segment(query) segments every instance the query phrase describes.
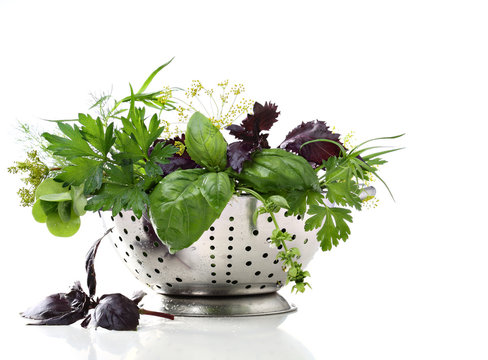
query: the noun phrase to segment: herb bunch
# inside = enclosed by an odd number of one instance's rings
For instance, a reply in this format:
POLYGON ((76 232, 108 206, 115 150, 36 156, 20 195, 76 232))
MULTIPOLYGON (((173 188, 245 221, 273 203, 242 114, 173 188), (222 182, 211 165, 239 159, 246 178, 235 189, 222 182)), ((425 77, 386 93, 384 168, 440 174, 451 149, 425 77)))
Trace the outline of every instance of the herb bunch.
MULTIPOLYGON (((306 231, 318 229, 317 238, 323 251, 327 251, 350 237, 351 208, 362 210, 363 184, 375 177, 384 183, 377 169, 386 162, 381 156, 400 149, 376 150, 379 146, 363 146, 373 141, 394 139, 400 136, 373 139, 347 150, 338 134, 333 132, 325 122, 317 120, 301 124, 291 131, 277 148, 270 148, 267 136, 281 113, 273 102, 254 103, 253 110, 241 123, 226 126, 225 130, 236 139, 229 145, 221 132, 223 115, 219 113, 218 118, 210 118, 195 110, 193 106, 187 108, 194 113, 189 119, 184 134, 164 139, 166 122, 161 118, 164 111, 181 111, 181 104, 171 91, 145 92, 155 75, 169 63, 165 63, 152 73, 136 93, 130 86, 130 95, 114 103, 113 108, 105 109, 108 97, 102 97, 93 106, 99 108, 99 117, 95 118, 88 114, 79 114, 72 126, 66 121, 57 122, 61 134, 43 133, 43 137, 48 143, 47 149, 68 163, 39 185, 33 212, 36 220, 47 223, 49 229, 54 235, 69 236, 78 230, 80 216, 86 211, 111 210, 114 215, 123 210, 131 210, 138 218, 148 212, 157 235, 172 253, 188 247, 200 238, 219 216, 233 195, 249 194, 262 202, 253 219, 264 213, 272 218, 275 228, 270 236, 271 243, 279 248, 278 258, 287 274, 287 282, 295 283, 292 289, 302 293, 309 284, 306 279, 310 274, 301 267, 299 250, 293 246, 293 236, 280 227, 274 214, 284 208, 288 214, 302 217, 306 231), (152 109, 154 114, 145 113, 152 109)), ((194 97, 201 91, 212 97, 213 92, 196 83, 188 92, 194 97)), ((234 109, 231 115, 245 108, 245 104, 234 109)), ((224 105, 227 100, 225 96, 221 99, 224 105)), ((241 94, 238 87, 232 91, 241 94)), ((221 87, 226 90, 227 82, 221 87)))

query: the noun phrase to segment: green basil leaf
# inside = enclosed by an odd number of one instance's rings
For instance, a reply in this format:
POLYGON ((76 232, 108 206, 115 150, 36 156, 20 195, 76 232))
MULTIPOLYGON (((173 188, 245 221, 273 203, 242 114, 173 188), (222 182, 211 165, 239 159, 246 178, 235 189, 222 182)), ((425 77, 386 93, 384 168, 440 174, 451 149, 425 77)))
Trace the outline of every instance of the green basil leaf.
POLYGON ((321 192, 319 181, 314 170, 306 160, 302 157, 281 149, 265 149, 252 154, 252 161, 245 163, 242 171, 238 176, 239 181, 245 186, 248 186, 261 193, 278 194, 299 190, 311 190, 321 192))
POLYGON ((224 170, 227 165, 227 143, 218 128, 212 124, 210 120, 202 114, 197 112, 192 115, 189 121, 185 135, 185 142, 188 153, 195 162, 200 165, 214 171, 224 170))
POLYGON ((200 176, 200 180, 198 185, 202 194, 210 205, 220 214, 227 204, 231 197, 234 191, 233 185, 227 173, 221 172, 210 172, 200 176))
POLYGON ((277 195, 271 195, 267 200, 278 206, 282 208, 290 209, 290 207, 287 201, 283 196, 277 195))
POLYGON ((188 170, 179 170, 172 173, 165 177, 155 188, 150 196, 150 215, 152 222, 159 237, 169 248, 171 253, 188 247, 200 238, 204 231, 206 231, 220 214, 209 203, 203 195, 198 184, 201 182, 200 177, 207 172, 203 169, 190 169, 188 170))

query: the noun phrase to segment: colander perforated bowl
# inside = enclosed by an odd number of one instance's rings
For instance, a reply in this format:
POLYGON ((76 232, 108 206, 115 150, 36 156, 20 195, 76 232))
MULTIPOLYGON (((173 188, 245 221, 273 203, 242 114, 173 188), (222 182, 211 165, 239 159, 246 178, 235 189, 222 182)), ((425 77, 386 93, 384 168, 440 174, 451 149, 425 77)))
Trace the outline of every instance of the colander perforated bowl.
MULTIPOLYGON (((279 250, 270 243, 269 237, 275 226, 268 215, 260 215, 255 226, 251 218, 256 207, 262 205, 252 196, 233 196, 221 215, 203 235, 191 246, 172 255, 157 236, 147 217, 137 219, 131 211, 121 212, 115 217, 105 214, 106 227, 115 227, 111 236, 114 247, 135 277, 159 293, 169 295, 212 296, 252 295, 275 292, 285 284, 286 275, 276 257, 279 250)), ((294 239, 289 246, 299 248, 301 255, 300 261, 306 266, 318 248, 315 231, 305 232, 303 218, 290 216, 282 209, 276 216, 278 224, 292 234, 294 239)))

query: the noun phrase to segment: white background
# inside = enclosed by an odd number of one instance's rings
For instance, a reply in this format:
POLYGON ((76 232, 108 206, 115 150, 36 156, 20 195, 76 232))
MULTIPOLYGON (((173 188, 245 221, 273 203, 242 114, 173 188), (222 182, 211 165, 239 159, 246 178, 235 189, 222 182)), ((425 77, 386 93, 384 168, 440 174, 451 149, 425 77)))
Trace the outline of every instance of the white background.
MULTIPOLYGON (((225 78, 246 84, 248 95, 259 101, 274 101, 282 112, 270 142, 276 147, 290 129, 301 122, 321 118, 344 133, 355 130, 357 141, 407 132, 394 144, 407 149, 391 155, 381 172, 396 197, 394 203, 384 188, 378 185, 379 208, 356 214, 350 240, 326 254, 317 254, 310 268, 313 291, 290 297, 288 288, 280 292, 299 306, 299 312, 290 316, 274 334, 277 341, 273 348, 281 358, 390 359, 417 358, 482 359, 487 357, 488 249, 486 223, 486 124, 488 112, 488 9, 486 1, 241 1, 0 1, 0 10, 1 198, 1 238, 2 328, 10 334, 2 337, 2 352, 14 350, 20 355, 80 358, 180 358, 190 347, 200 348, 198 358, 268 358, 279 357, 257 351, 260 346, 236 343, 235 353, 218 352, 228 341, 224 332, 221 342, 194 343, 199 331, 185 335, 185 323, 180 323, 179 347, 168 341, 167 322, 143 320, 139 336, 148 347, 144 352, 127 346, 130 334, 81 331, 77 325, 49 330, 27 327, 17 313, 47 294, 66 290, 74 280, 84 281, 84 253, 102 233, 97 218, 84 217, 81 231, 72 238, 55 238, 31 218, 29 210, 20 207, 15 193, 21 182, 5 169, 23 157, 15 129, 17 120, 45 127, 40 118, 70 118, 88 110, 91 94, 112 90, 116 98, 127 95, 129 81, 137 88, 151 71, 175 55, 173 63, 158 76, 156 85, 186 86, 195 78, 213 84, 225 78), (149 352, 158 342, 168 346, 157 354, 149 352)), ((99 291, 129 293, 140 288, 107 243, 101 246, 97 261, 99 291)), ((258 343, 273 343, 273 337, 256 337, 258 343)), ((238 339, 249 340, 237 330, 230 333, 238 339)))

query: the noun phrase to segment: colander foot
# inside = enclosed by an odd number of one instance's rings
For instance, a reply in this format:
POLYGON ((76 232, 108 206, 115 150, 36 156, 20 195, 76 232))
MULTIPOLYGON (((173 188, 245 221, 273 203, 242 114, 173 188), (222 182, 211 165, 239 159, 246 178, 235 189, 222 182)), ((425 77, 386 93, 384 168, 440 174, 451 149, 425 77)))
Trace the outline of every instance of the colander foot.
POLYGON ((178 316, 199 317, 242 317, 272 315, 288 313, 296 311, 297 307, 293 304, 291 304, 280 295, 275 292, 266 294, 258 295, 226 296, 213 297, 201 296, 188 296, 160 295, 160 303, 162 311, 178 316))

